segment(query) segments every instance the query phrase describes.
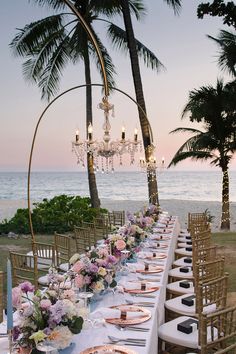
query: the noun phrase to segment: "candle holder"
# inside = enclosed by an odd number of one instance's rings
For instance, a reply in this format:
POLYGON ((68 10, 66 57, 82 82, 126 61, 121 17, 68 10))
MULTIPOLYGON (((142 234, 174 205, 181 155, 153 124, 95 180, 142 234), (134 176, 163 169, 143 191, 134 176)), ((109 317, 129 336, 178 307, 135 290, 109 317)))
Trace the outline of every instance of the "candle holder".
POLYGON ((14 353, 13 350, 13 333, 12 329, 9 329, 8 332, 8 338, 9 348, 9 352, 7 353, 12 354, 14 353))

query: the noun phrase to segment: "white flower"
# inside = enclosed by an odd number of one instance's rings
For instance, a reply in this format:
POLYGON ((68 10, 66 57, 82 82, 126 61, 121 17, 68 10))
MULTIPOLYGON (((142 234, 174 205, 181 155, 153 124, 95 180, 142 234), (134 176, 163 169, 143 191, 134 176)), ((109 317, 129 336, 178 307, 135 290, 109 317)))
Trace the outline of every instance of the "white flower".
POLYGON ((98 270, 98 274, 102 276, 103 278, 107 273, 107 272, 105 268, 103 267, 99 267, 98 270))
POLYGON ((61 300, 63 301, 63 307, 65 311, 67 317, 71 319, 74 316, 76 316, 77 312, 76 308, 73 303, 70 300, 66 299, 61 300))
POLYGON ((94 287, 94 292, 96 293, 97 291, 97 293, 103 290, 104 289, 104 285, 103 282, 99 281, 97 282, 96 283, 94 287))
POLYGON ((64 326, 57 326, 51 333, 49 337, 49 338, 53 343, 57 349, 63 349, 69 346, 71 342, 72 338, 72 334, 68 327, 64 326))

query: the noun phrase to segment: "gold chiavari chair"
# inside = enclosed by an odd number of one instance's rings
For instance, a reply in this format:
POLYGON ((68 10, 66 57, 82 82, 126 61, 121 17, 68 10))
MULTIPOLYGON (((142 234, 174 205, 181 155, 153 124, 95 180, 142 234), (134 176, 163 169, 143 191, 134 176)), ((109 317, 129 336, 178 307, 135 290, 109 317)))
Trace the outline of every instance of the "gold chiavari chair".
POLYGON ((37 256, 35 255, 29 255, 12 252, 10 252, 10 257, 12 268, 12 275, 13 285, 16 286, 25 281, 29 281, 30 282, 34 285, 37 290, 38 286, 38 275, 37 260, 37 256))
POLYGON ((32 247, 34 251, 38 258, 37 267, 38 269, 43 271, 47 271, 50 267, 55 266, 55 249, 54 245, 40 242, 34 242, 32 245, 32 247))
POLYGON ((94 246, 96 243, 97 238, 98 240, 98 235, 96 235, 96 230, 94 222, 86 222, 82 221, 82 227, 88 229, 90 236, 90 242, 91 246, 94 246))
POLYGON ((0 273, 0 324, 3 320, 3 311, 4 307, 3 302, 4 304, 3 291, 3 278, 4 274, 1 270, 0 273))
POLYGON ((90 249, 91 245, 90 234, 89 229, 82 227, 74 226, 75 239, 76 243, 76 252, 79 253, 83 253, 90 249))
POLYGON ((96 231, 96 241, 100 240, 104 238, 107 238, 110 228, 108 220, 104 218, 100 217, 101 218, 94 218, 94 223, 96 231))
POLYGON ((69 262, 71 255, 71 239, 68 235, 60 234, 56 232, 54 234, 54 245, 56 256, 56 264, 57 268, 61 270, 66 272, 69 268, 69 262))
POLYGON ((203 313, 200 319, 199 338, 200 354, 221 354, 225 353, 232 354, 236 353, 236 306, 235 306, 207 315, 203 313))
POLYGON ((125 211, 113 211, 108 213, 109 222, 111 225, 118 226, 123 226, 125 222, 125 211))
POLYGON ((204 211, 203 213, 188 213, 188 229, 189 231, 194 224, 196 224, 195 225, 204 223, 207 224, 208 222, 207 215, 204 211))
POLYGON ((171 349, 166 348, 167 351, 173 353, 176 346, 184 349, 187 354, 187 348, 194 350, 195 353, 204 354, 236 354, 236 306, 233 307, 229 307, 209 314, 203 313, 199 316, 199 320, 186 316, 182 316, 175 319, 160 326, 158 334, 159 336, 158 344, 159 348, 158 353, 163 353, 162 348, 163 342, 171 344, 171 349), (195 326, 199 325, 190 335, 178 330, 178 326, 187 320, 193 320, 197 322, 195 326), (189 336, 191 336, 191 341, 189 337, 189 336))

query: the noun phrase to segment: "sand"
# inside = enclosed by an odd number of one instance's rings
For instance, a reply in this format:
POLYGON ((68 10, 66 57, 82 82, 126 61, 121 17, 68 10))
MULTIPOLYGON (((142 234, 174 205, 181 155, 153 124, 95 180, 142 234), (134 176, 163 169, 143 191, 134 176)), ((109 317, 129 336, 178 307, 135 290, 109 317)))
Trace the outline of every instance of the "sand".
MULTIPOLYGON (((221 202, 200 201, 184 200, 178 200, 173 199, 169 200, 161 200, 160 203, 162 209, 168 211, 172 215, 178 215, 182 227, 187 226, 187 216, 188 212, 202 212, 208 209, 214 218, 212 224, 212 231, 220 231, 219 227, 220 223, 221 207, 221 202)), ((102 207, 106 208, 110 210, 122 210, 134 212, 139 210, 145 205, 147 205, 147 201, 119 200, 105 199, 101 200, 102 207)), ((0 221, 4 219, 4 218, 8 219, 12 217, 18 208, 27 208, 27 200, 0 200, 0 221)), ((236 203, 230 203, 231 215, 231 231, 236 231, 236 203)))

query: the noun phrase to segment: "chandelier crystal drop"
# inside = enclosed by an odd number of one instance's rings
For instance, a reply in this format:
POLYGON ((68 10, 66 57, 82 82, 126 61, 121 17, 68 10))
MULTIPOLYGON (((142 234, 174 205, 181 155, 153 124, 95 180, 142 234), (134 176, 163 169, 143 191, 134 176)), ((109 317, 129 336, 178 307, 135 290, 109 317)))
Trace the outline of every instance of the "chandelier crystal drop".
POLYGON ((147 147, 147 149, 149 158, 146 161, 145 157, 140 157, 140 167, 142 171, 142 172, 146 173, 146 171, 151 179, 156 176, 156 172, 161 172, 164 170, 165 166, 165 160, 163 156, 160 164, 158 164, 155 156, 154 155, 155 150, 155 146, 152 144, 147 147))
POLYGON ((77 159, 77 163, 85 167, 86 156, 88 152, 90 154, 93 156, 94 172, 101 170, 102 173, 108 173, 109 171, 114 172, 114 157, 117 157, 119 160, 119 164, 122 165, 123 163, 122 158, 124 154, 130 154, 130 165, 134 164, 135 160, 135 153, 142 152, 142 145, 141 140, 138 140, 138 132, 137 128, 135 128, 133 140, 126 139, 125 134, 125 126, 122 127, 121 138, 122 139, 112 140, 110 135, 111 125, 109 120, 110 110, 113 117, 114 115, 114 105, 109 103, 107 97, 104 97, 101 103, 98 104, 98 108, 104 111, 103 137, 102 141, 94 140, 93 135, 93 128, 91 123, 89 124, 88 129, 88 139, 84 140, 80 140, 79 131, 76 131, 75 141, 72 142, 72 150, 76 155, 77 159))

